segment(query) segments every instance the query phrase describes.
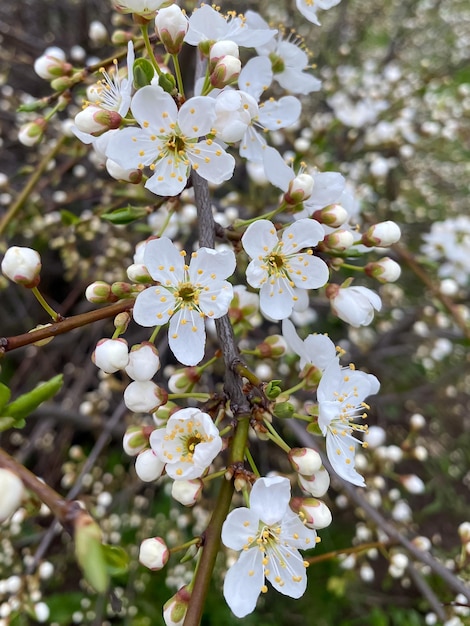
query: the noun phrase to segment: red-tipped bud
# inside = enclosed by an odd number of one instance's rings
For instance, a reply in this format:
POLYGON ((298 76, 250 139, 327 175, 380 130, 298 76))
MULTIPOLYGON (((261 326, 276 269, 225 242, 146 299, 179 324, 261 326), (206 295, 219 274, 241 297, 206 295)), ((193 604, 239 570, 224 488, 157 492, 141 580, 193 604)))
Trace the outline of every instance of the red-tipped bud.
POLYGON ((95 281, 87 287, 85 294, 86 299, 90 302, 96 304, 111 302, 115 302, 119 299, 111 293, 111 285, 103 281, 95 281))
POLYGON ((274 359, 282 357, 287 351, 287 344, 285 340, 282 335, 271 335, 266 338, 262 343, 257 345, 255 351, 257 355, 263 358, 272 358, 274 359))
POLYGON ((146 284, 153 282, 153 280, 148 271, 145 265, 141 264, 131 264, 127 269, 127 275, 130 281, 135 283, 146 284))
POLYGON ((42 138, 47 127, 47 121, 43 118, 37 118, 35 121, 27 123, 20 128, 18 135, 18 141, 23 145, 30 147, 40 142, 42 138))
POLYGON ((312 476, 315 472, 319 471, 322 465, 322 461, 318 452, 310 448, 304 448, 292 448, 288 455, 289 460, 294 470, 300 474, 307 476, 312 476))
POLYGON ((342 252, 349 249, 353 245, 354 241, 354 237, 352 233, 348 230, 339 229, 325 236, 322 242, 318 245, 319 250, 323 251, 342 252))
POLYGON ((300 485, 303 490, 315 497, 322 497, 328 489, 330 484, 330 478, 326 468, 322 468, 310 476, 304 476, 298 473, 298 480, 300 485))
POLYGON ((123 451, 130 456, 136 456, 150 445, 148 436, 141 426, 131 426, 127 428, 123 438, 123 451))
POLYGON ((291 180, 287 191, 285 192, 284 197, 285 202, 290 206, 295 206, 307 199, 311 196, 314 185, 314 181, 313 177, 305 173, 303 173, 298 175, 291 180))
POLYGON ((151 380, 156 373, 160 368, 160 362, 158 350, 152 343, 146 342, 133 345, 129 354, 129 362, 126 368, 126 372, 133 380, 142 381, 151 380))
POLYGON ((213 71, 210 76, 210 81, 212 86, 220 89, 236 81, 241 71, 241 63, 239 59, 231 55, 226 55, 216 63, 213 71))
POLYGON ((123 117, 115 111, 106 110, 94 105, 89 105, 75 116, 75 126, 81 131, 96 137, 109 130, 119 128, 123 117))
POLYGON ((38 76, 46 80, 52 80, 52 79, 70 74, 72 70, 72 66, 65 61, 65 55, 64 51, 56 47, 51 47, 46 49, 43 55, 37 58, 34 64, 34 70, 38 76))
POLYGON ((401 276, 401 266, 395 261, 389 257, 385 257, 376 262, 371 262, 366 265, 364 269, 366 274, 382 283, 386 283, 395 282, 401 276))
POLYGON ((389 220, 372 226, 362 235, 361 242, 366 246, 371 247, 375 246, 386 247, 398 242, 401 236, 401 232, 399 226, 394 222, 389 220))
POLYGON ((123 369, 127 366, 129 358, 128 353, 128 345, 126 340, 122 338, 114 339, 104 338, 99 340, 92 355, 92 360, 95 365, 106 373, 111 374, 123 369))
POLYGON ((128 169, 124 168, 119 165, 114 161, 108 158, 105 165, 106 169, 110 176, 116 180, 128 182, 132 184, 139 184, 142 180, 143 174, 142 170, 138 169, 128 169))
POLYGON ((135 470, 138 477, 144 482, 152 482, 161 477, 166 464, 157 457, 152 449, 149 448, 139 453, 135 462, 135 470))
POLYGON ((178 370, 168 379, 168 389, 173 393, 185 393, 191 391, 194 386, 201 378, 201 372, 199 368, 193 366, 178 370))
POLYGON ((159 387, 151 381, 134 381, 128 385, 124 393, 124 403, 131 411, 139 413, 152 413, 158 409, 163 404, 165 404, 168 398, 168 394, 164 389, 159 387))
POLYGON ((158 37, 169 54, 178 54, 182 47, 184 39, 189 27, 189 22, 186 16, 183 12, 177 5, 174 4, 166 8, 160 9, 155 19, 155 30, 158 37))
POLYGON ((185 506, 191 507, 199 501, 201 497, 203 488, 203 481, 200 478, 188 480, 175 480, 172 485, 171 495, 178 502, 185 506))
POLYGON ((328 527, 332 521, 332 514, 328 507, 321 501, 315 498, 305 498, 295 497, 290 500, 290 506, 293 511, 299 514, 304 523, 308 528, 315 529, 322 529, 328 527))
POLYGON ((338 204, 332 204, 322 209, 318 210, 313 213, 311 217, 321 223, 329 226, 333 228, 337 228, 341 226, 347 222, 349 216, 347 211, 342 205, 338 204))
POLYGON ((178 592, 163 605, 163 616, 166 626, 182 626, 186 615, 191 595, 186 586, 178 590, 178 592))
POLYGON ((238 59, 239 57, 239 49, 238 45, 234 42, 230 40, 221 40, 216 42, 211 46, 209 54, 210 64, 210 71, 212 72, 218 62, 228 55, 238 59))
POLYGON ((154 537, 143 540, 140 547, 139 556, 139 562, 146 567, 153 571, 156 571, 162 569, 168 561, 170 554, 168 547, 162 538, 158 537, 154 537))

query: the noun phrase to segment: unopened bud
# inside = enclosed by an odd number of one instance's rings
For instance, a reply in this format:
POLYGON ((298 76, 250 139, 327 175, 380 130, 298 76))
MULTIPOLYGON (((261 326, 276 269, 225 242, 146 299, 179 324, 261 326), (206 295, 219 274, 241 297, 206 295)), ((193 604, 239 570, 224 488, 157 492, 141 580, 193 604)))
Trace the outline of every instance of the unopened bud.
POLYGON ((163 616, 166 626, 182 626, 186 615, 191 595, 186 586, 184 586, 171 598, 163 605, 163 616))
POLYGON ((103 281, 95 281, 86 288, 85 295, 86 299, 90 302, 96 304, 111 302, 115 302, 118 298, 112 294, 111 289, 111 285, 103 281))
POLYGON ((124 401, 128 409, 137 413, 153 413, 157 408, 166 403, 168 396, 167 392, 163 388, 159 387, 150 380, 147 381, 132 381, 124 391, 124 401))
POLYGON ((144 482, 152 482, 161 477, 165 466, 165 463, 158 458, 152 449, 149 448, 139 453, 135 462, 135 471, 140 480, 144 482))
POLYGON ((178 502, 185 506, 191 507, 201 498, 203 487, 203 481, 198 478, 197 479, 187 480, 175 480, 172 485, 171 495, 178 502))
POLYGON ((324 224, 333 228, 338 228, 347 222, 349 215, 345 208, 339 204, 333 204, 314 212, 311 217, 319 222, 319 223, 324 224))
POLYGON ((147 284, 154 282, 148 271, 145 265, 141 264, 131 264, 127 269, 127 275, 130 281, 134 283, 147 284))
POLYGON ((117 281, 111 285, 111 291, 113 295, 118 299, 122 299, 129 298, 133 293, 133 288, 131 284, 121 281, 117 281))
POLYGON ((273 359, 282 357, 286 353, 287 349, 287 344, 285 340, 282 335, 271 335, 266 338, 262 343, 257 345, 255 350, 255 354, 263 358, 273 358, 273 359))
MULTIPOLYGON (((40 347, 44 346, 51 342, 54 338, 55 337, 51 336, 34 342, 33 345, 40 347)), ((43 329, 51 326, 51 322, 46 324, 39 324, 37 325, 32 329, 27 332, 31 333, 35 331, 43 329)))
POLYGON ((127 374, 134 380, 141 381, 146 381, 151 380, 156 373, 160 368, 160 360, 157 348, 151 342, 144 342, 142 343, 133 345, 129 354, 129 362, 125 369, 127 374))
POLYGON ((138 184, 141 182, 143 174, 142 170, 137 168, 129 169, 124 168, 119 165, 114 161, 108 158, 105 165, 106 169, 110 176, 116 180, 128 182, 132 184, 138 184))
POLYGON ((401 266, 395 261, 387 256, 378 261, 368 263, 364 268, 365 272, 367 275, 376 279, 382 283, 388 283, 395 282, 401 276, 401 266))
POLYGON ((280 419, 290 419, 293 415, 295 411, 294 405, 289 402, 285 401, 286 402, 280 402, 276 403, 273 410, 273 414, 280 419))
POLYGON ((318 246, 320 250, 325 251, 342 252, 349 249, 353 245, 354 241, 354 237, 352 233, 348 230, 339 229, 325 236, 322 242, 318 246))
POLYGON ((128 351, 128 345, 126 340, 122 338, 114 339, 105 338, 98 341, 95 350, 92 355, 92 362, 99 368, 106 373, 111 374, 123 369, 127 366, 129 360, 128 351))
POLYGON ((201 369, 195 366, 177 370, 168 380, 168 388, 173 393, 183 393, 190 392, 201 377, 201 369))
POLYGON ((470 542, 470 522, 466 521, 465 521, 458 526, 458 533, 463 544, 464 543, 465 544, 470 542))
POLYGON ((154 423, 158 427, 164 426, 172 414, 181 409, 181 407, 172 401, 168 401, 156 410, 152 415, 154 423))
POLYGON ((95 137, 97 137, 103 133, 111 129, 118 129, 122 120, 122 116, 115 111, 110 111, 94 105, 89 105, 75 116, 74 122, 77 128, 82 132, 90 134, 95 137))
POLYGON ((361 241, 365 246, 371 247, 375 246, 386 247, 398 242, 401 236, 401 232, 399 226, 394 222, 390 220, 371 226, 362 236, 361 241))
POLYGON ((416 413, 417 414, 413 414, 410 418, 410 425, 412 429, 412 430, 417 431, 421 430, 426 424, 426 420, 422 414, 416 413))
POLYGON ((118 29, 112 33, 111 38, 111 43, 115 46, 120 46, 127 45, 128 43, 133 37, 131 32, 118 29))
POLYGON ((149 439, 141 426, 131 426, 127 428, 123 438, 123 451, 130 456, 136 456, 146 448, 149 446, 149 439))
POLYGON ((239 59, 231 55, 226 55, 216 63, 213 71, 210 76, 210 82, 213 87, 221 89, 237 80, 241 70, 241 63, 239 59))
POLYGON ((304 476, 298 473, 298 480, 302 489, 316 498, 322 497, 328 489, 330 484, 330 476, 325 468, 322 468, 310 476, 304 476))
POLYGON ((38 76, 46 80, 51 80, 68 74, 72 71, 72 67, 69 63, 65 62, 65 52, 61 49, 57 47, 51 47, 46 49, 44 53, 34 61, 34 70, 38 76))
POLYGON ((290 500, 290 507, 294 512, 298 513, 303 522, 308 528, 315 529, 322 529, 328 527, 332 521, 332 514, 328 507, 321 501, 315 498, 305 498, 295 497, 290 500))
POLYGON ((60 92, 64 91, 71 88, 78 82, 79 78, 76 74, 74 77, 63 76, 56 78, 51 81, 51 86, 53 90, 60 92))
POLYGON ((18 134, 18 141, 23 145, 30 147, 37 144, 42 138, 45 131, 47 127, 47 121, 43 118, 38 118, 34 121, 26 124, 21 127, 18 134))
POLYGON ((143 540, 140 547, 139 556, 139 562, 150 570, 155 571, 161 570, 167 564, 170 554, 169 550, 163 539, 159 537, 154 537, 143 540))
POLYGON ((1 264, 2 273, 13 282, 24 286, 28 288, 36 287, 40 283, 41 258, 38 252, 30 248, 26 247, 13 246, 7 249, 1 264))
POLYGON ((288 189, 284 195, 285 202, 290 206, 295 206, 307 199, 311 196, 314 185, 314 180, 312 176, 303 173, 296 176, 290 181, 288 189))
POLYGON ((218 62, 226 56, 228 55, 238 59, 239 57, 239 49, 238 45, 234 42, 230 40, 218 40, 211 46, 209 54, 210 64, 210 72, 214 69, 218 62))
POLYGON ((182 47, 183 41, 189 27, 189 21, 181 9, 176 4, 170 6, 159 10, 155 20, 155 30, 158 37, 169 54, 178 54, 182 47))
POLYGON ((420 494, 424 493, 425 489, 425 484, 417 475, 411 474, 409 475, 400 476, 399 479, 404 488, 411 494, 420 494))
POLYGON ((313 449, 303 447, 305 448, 292 448, 288 455, 289 460, 293 468, 296 472, 305 476, 311 476, 316 472, 320 470, 322 465, 322 461, 318 452, 313 449))
POLYGON ((130 315, 128 312, 124 311, 116 315, 114 319, 114 324, 115 328, 120 330, 121 333, 124 333, 126 331, 131 319, 130 315))
POLYGON ((23 483, 19 477, 9 470, 0 467, 0 524, 10 517, 20 506, 25 491, 24 488, 23 483))

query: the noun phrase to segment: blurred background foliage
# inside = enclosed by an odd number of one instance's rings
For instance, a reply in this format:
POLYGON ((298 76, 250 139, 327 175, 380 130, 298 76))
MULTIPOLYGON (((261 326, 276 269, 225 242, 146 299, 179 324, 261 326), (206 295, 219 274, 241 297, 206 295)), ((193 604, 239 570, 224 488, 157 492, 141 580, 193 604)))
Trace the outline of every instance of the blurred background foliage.
MULTIPOLYGON (((304 37, 324 89, 303 99, 304 114, 300 144, 291 130, 278 140, 300 160, 344 173, 362 206, 361 219, 370 223, 392 218, 402 226, 403 242, 393 253, 404 269, 399 283, 380 287, 385 307, 372 327, 349 330, 329 314, 325 301, 314 302, 319 319, 300 332, 326 331, 344 346, 351 361, 377 375, 382 385, 369 419, 386 432, 386 445, 365 452, 369 500, 410 537, 428 537, 430 552, 468 581, 468 559, 462 558, 457 525, 470 519, 470 395, 469 340, 458 323, 468 315, 469 281, 458 284, 449 307, 439 294, 438 263, 422 253, 422 237, 436 221, 469 214, 470 146, 470 11, 466 0, 344 0, 336 8, 321 14, 321 29, 302 21, 292 3, 237 2, 237 9, 253 8, 304 37), (425 486, 424 493, 410 493, 401 477, 419 475, 425 486), (412 414, 424 415, 424 427, 414 430, 409 421, 412 414), (429 280, 425 285, 412 259, 418 259, 429 280)), ((1 527, 0 603, 13 593, 18 599, 16 610, 0 619, 13 626, 34 625, 34 606, 41 598, 50 608, 49 624, 70 624, 140 626, 162 624, 161 606, 189 574, 185 566, 170 560, 170 569, 152 574, 137 563, 138 545, 144 537, 167 534, 173 546, 202 531, 211 505, 208 492, 203 503, 190 511, 172 504, 165 487, 141 484, 120 445, 125 427, 133 418, 119 404, 124 382, 117 376, 101 381, 89 357, 98 339, 112 334, 112 323, 104 321, 59 337, 44 348, 28 347, 9 354, 1 363, 1 380, 10 386, 15 396, 63 370, 66 382, 59 398, 35 411, 24 429, 0 433, 0 444, 65 496, 80 475, 80 497, 102 526, 107 542, 125 547, 131 557, 129 572, 114 577, 113 590, 123 607, 93 593, 83 581, 67 535, 58 531, 49 536, 47 551, 35 563, 33 554, 49 532, 52 518, 32 497, 23 513, 1 527), (108 442, 95 462, 79 475, 103 431, 108 442)), ((90 309, 82 294, 92 280, 123 280, 136 243, 153 232, 152 223, 142 219, 124 228, 100 219, 100 214, 128 203, 152 207, 153 198, 140 189, 115 184, 90 161, 88 149, 73 138, 65 138, 42 179, 8 227, 1 242, 37 248, 43 258, 42 292, 65 316, 90 309)), ((90 40, 89 29, 94 19, 104 23, 110 36, 114 26, 130 24, 129 18, 113 16, 106 2, 95 0, 20 0, 0 5, 0 174, 0 211, 5 213, 37 165, 59 140, 67 113, 51 124, 39 149, 27 149, 17 141, 18 127, 32 115, 15 112, 21 103, 50 94, 48 84, 34 74, 33 63, 48 45, 56 45, 88 60, 113 53, 108 38, 90 40)), ((390 554, 399 547, 386 545, 361 552, 352 560, 329 559, 310 566, 308 592, 298 602, 271 592, 260 599, 258 610, 242 622, 250 626, 311 624, 315 626, 407 626, 441 623, 405 568, 399 577, 390 572, 390 554)), ((344 494, 330 491, 334 521, 315 551, 317 555, 383 539, 383 534, 344 494)), ((30 293, 0 280, 1 336, 23 333, 45 319, 30 293)), ((230 198, 217 195, 220 216, 228 206, 258 207, 274 197, 248 177, 233 180, 230 198)), ((222 601, 220 580, 226 563, 221 558, 202 626, 239 624, 222 601)), ((417 565, 450 620, 455 594, 425 567, 417 565)), ((188 239, 195 224, 181 218, 180 228, 188 239)), ((77 89, 70 115, 79 110, 81 100, 77 89)), ((456 624, 470 624, 463 606, 456 624)), ((129 330, 128 342, 139 340, 136 328, 129 330)))

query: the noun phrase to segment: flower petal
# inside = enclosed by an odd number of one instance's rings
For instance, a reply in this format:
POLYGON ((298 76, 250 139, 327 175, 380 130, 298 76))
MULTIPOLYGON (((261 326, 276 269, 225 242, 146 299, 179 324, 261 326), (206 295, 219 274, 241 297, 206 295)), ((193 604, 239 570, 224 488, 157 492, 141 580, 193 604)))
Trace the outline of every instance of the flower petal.
POLYGON ((210 285, 215 281, 219 281, 224 280, 234 273, 236 265, 236 260, 233 251, 227 249, 218 251, 210 248, 201 247, 197 252, 192 255, 189 271, 189 275, 191 282, 203 285, 210 285))
POLYGON ((198 364, 204 357, 206 337, 204 319, 198 311, 189 309, 185 306, 173 316, 170 321, 168 338, 170 348, 179 362, 185 365, 192 366, 198 364))
POLYGON ((321 225, 314 219, 301 219, 288 226, 282 233, 282 241, 284 242, 283 253, 288 254, 299 251, 305 248, 315 245, 324 238, 324 231, 321 225))
POLYGON ((364 479, 356 470, 354 464, 355 450, 358 444, 356 440, 351 436, 335 435, 329 428, 326 437, 326 449, 328 458, 334 470, 341 478, 358 486, 365 487, 365 483, 364 479))
POLYGON ((260 308, 263 313, 267 315, 273 320, 281 320, 290 316, 294 307, 296 295, 286 278, 281 278, 272 279, 263 284, 260 290, 260 308))
POLYGON ((184 257, 168 237, 162 237, 159 239, 152 239, 145 244, 144 257, 144 263, 153 279, 162 283, 163 286, 168 285, 176 286, 177 283, 184 280, 184 257))
POLYGON ((307 582, 306 569, 302 557, 297 549, 278 544, 276 555, 270 554, 269 567, 267 578, 275 589, 282 594, 295 598, 299 598, 305 593, 307 582), (279 554, 283 557, 282 561, 279 560, 279 554))
POLYGON ((229 154, 222 149, 220 145, 210 140, 205 140, 196 144, 187 146, 187 155, 193 167, 198 173, 202 177, 215 184, 219 184, 231 178, 235 165, 235 159, 229 154))
POLYGON ((255 222, 248 227, 243 236, 241 241, 244 248, 249 257, 256 260, 259 256, 265 257, 278 243, 278 237, 273 222, 263 219, 255 222))
POLYGON ((318 257, 306 254, 296 255, 289 258, 289 264, 293 271, 288 274, 295 286, 304 289, 316 289, 325 285, 329 278, 329 272, 328 267, 324 261, 318 257))
POLYGON ((266 524, 270 525, 281 520, 286 513, 291 495, 291 491, 290 482, 287 478, 279 476, 274 476, 258 479, 253 486, 250 496, 250 509, 257 514, 260 519, 266 524))
POLYGON ((136 323, 144 327, 159 326, 165 324, 170 318, 169 312, 174 308, 175 301, 173 295, 166 290, 158 287, 149 287, 137 295, 133 310, 133 317, 136 323))
POLYGON ((136 168, 141 165, 149 165, 155 161, 161 148, 158 141, 152 141, 147 133, 139 128, 125 128, 112 135, 105 150, 105 155, 122 167, 128 169, 136 168))
POLYGON ((215 99, 205 96, 197 96, 191 98, 184 103, 178 113, 178 124, 182 133, 189 138, 197 138, 210 133, 216 117, 215 108, 215 99))
POLYGON ((287 127, 295 123, 299 118, 301 111, 301 105, 299 100, 294 96, 284 96, 279 101, 269 100, 260 105, 259 114, 259 121, 261 125, 270 130, 274 130, 287 127))
POLYGON ((259 517, 255 510, 245 507, 239 507, 228 514, 227 518, 223 524, 222 529, 221 538, 224 545, 229 548, 236 550, 241 550, 252 542, 258 533, 259 517))
POLYGON ((134 96, 131 103, 131 110, 134 117, 141 127, 148 128, 149 135, 153 132, 159 135, 165 135, 171 131, 171 125, 177 121, 178 110, 173 98, 158 85, 147 85, 138 90, 134 96))
POLYGON ((231 567, 228 571, 225 577, 223 591, 225 599, 231 610, 237 617, 241 618, 252 612, 255 608, 258 597, 264 584, 264 569, 262 563, 263 553, 257 548, 253 548, 241 553, 239 559, 231 567))

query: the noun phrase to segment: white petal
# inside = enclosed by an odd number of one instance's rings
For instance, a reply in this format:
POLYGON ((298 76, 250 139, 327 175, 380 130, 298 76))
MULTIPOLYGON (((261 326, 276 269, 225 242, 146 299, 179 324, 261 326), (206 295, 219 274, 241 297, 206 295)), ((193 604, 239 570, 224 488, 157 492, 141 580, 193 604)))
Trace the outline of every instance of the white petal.
POLYGON ((138 90, 132 99, 131 108, 134 117, 140 126, 148 128, 148 133, 154 132, 160 135, 167 134, 171 129, 170 125, 176 122, 178 112, 176 104, 171 96, 158 85, 148 85, 138 90))
POLYGON ((271 283, 271 280, 262 285, 260 292, 260 308, 263 313, 268 315, 271 320, 281 320, 290 316, 292 312, 295 301, 295 295, 292 288, 286 279, 280 278, 271 283))
POLYGON ((232 275, 235 270, 236 264, 236 260, 233 251, 229 250, 224 250, 218 251, 204 247, 199 249, 196 253, 192 255, 189 272, 190 280, 194 283, 198 283, 204 285, 209 285, 215 281, 222 281, 232 275))
POLYGON ((230 608, 235 615, 240 618, 244 617, 250 613, 255 609, 258 597, 264 584, 264 571, 262 563, 263 553, 257 548, 253 548, 245 552, 242 552, 238 560, 228 571, 225 577, 223 591, 225 599, 230 608))
POLYGON ((171 240, 167 237, 162 237, 159 239, 152 239, 145 244, 144 257, 144 263, 153 279, 162 283, 162 285, 171 285, 175 286, 184 279, 184 258, 171 240))
POLYGON ((219 184, 230 179, 234 171, 235 163, 233 156, 225 152, 217 143, 206 140, 187 147, 187 155, 192 165, 197 171, 200 176, 215 184, 219 184))
POLYGON ((112 135, 109 141, 105 151, 106 156, 117 163, 122 167, 128 169, 134 169, 141 165, 149 165, 157 159, 160 148, 159 141, 152 142, 148 134, 139 128, 125 128, 112 135))
POLYGON ((198 312, 194 310, 190 312, 187 308, 183 308, 172 317, 170 321, 168 338, 170 348, 179 362, 185 365, 192 366, 198 364, 204 357, 206 336, 205 329, 204 320, 198 312))
POLYGON ((301 105, 298 99, 293 96, 284 96, 278 101, 267 100, 260 108, 259 120, 262 126, 270 130, 274 130, 287 127, 295 123, 299 118, 301 111, 301 105))
POLYGON ((267 143, 263 136, 250 125, 247 129, 242 139, 239 151, 241 156, 252 162, 263 162, 263 153, 267 146, 267 143))
POLYGON ((324 239, 324 232, 322 227, 315 219, 301 219, 288 226, 282 233, 282 241, 284 242, 283 253, 288 254, 300 251, 301 249, 316 245, 320 241, 324 239))
POLYGON ((213 98, 202 96, 196 96, 186 101, 182 106, 178 114, 178 124, 183 134, 190 138, 197 138, 210 133, 216 117, 215 110, 215 102, 213 98))
POLYGON ((208 291, 202 291, 199 297, 199 304, 202 311, 208 318, 215 319, 219 318, 227 313, 233 298, 233 287, 227 280, 222 282, 214 282, 211 289, 206 290, 208 291))
POLYGON ((173 309, 175 304, 174 297, 166 290, 156 287, 150 287, 138 294, 133 310, 133 317, 136 323, 144 327, 159 326, 165 324, 170 319, 169 311, 173 309))
POLYGON ((300 598, 305 592, 307 583, 306 570, 303 559, 298 551, 294 548, 289 548, 279 545, 278 548, 280 554, 284 557, 285 567, 280 566, 278 558, 274 556, 271 551, 270 558, 268 580, 277 591, 293 598, 300 598))
POLYGON ((329 429, 326 436, 326 449, 328 458, 333 468, 337 474, 345 480, 357 486, 365 487, 365 483, 364 479, 356 470, 354 466, 355 449, 357 445, 352 437, 338 435, 334 435, 329 429))
POLYGON ((290 181, 294 178, 294 172, 292 168, 288 166, 278 151, 274 148, 267 146, 263 153, 263 163, 267 179, 272 184, 283 191, 287 191, 289 186, 290 181))
POLYGON ((296 287, 304 289, 316 289, 325 285, 329 278, 329 272, 328 267, 322 259, 312 255, 303 254, 290 257, 289 263, 293 270, 289 275, 296 287))
POLYGON ((320 90, 323 82, 311 74, 310 74, 297 68, 288 67, 285 71, 274 76, 280 86, 286 90, 296 94, 306 95, 320 90))
POLYGON ((273 223, 268 220, 263 219, 255 222, 248 227, 243 236, 241 241, 244 248, 249 257, 253 259, 257 259, 259 255, 265 257, 279 242, 276 230, 273 223))
POLYGON ((241 550, 252 541, 258 535, 259 517, 255 511, 246 507, 240 507, 229 513, 222 527, 221 539, 224 545, 229 548, 236 550, 241 550))
POLYGON ((249 264, 246 271, 246 277, 248 282, 252 287, 256 288, 260 288, 263 283, 267 279, 268 275, 264 262, 261 262, 257 259, 253 259, 249 264))
POLYGON ((282 332, 283 336, 286 341, 289 348, 305 361, 309 361, 306 350, 304 345, 304 341, 300 338, 296 331, 293 323, 288 319, 284 319, 282 322, 282 332))
POLYGON ((304 203, 304 207, 310 215, 316 210, 338 201, 345 187, 345 180, 343 176, 336 172, 323 172, 314 174, 314 185, 312 194, 308 200, 304 203))
POLYGON ((176 196, 182 192, 186 185, 189 172, 189 165, 182 160, 175 161, 172 157, 159 159, 156 163, 153 176, 146 181, 145 187, 155 194, 161 196, 176 196))
POLYGON ((270 525, 280 521, 286 513, 291 495, 290 481, 286 477, 274 476, 275 477, 262 478, 258 479, 253 486, 250 496, 250 507, 264 523, 270 525))
POLYGON ((238 80, 239 89, 244 91, 251 95, 258 102, 261 95, 272 84, 273 75, 271 62, 267 56, 259 56, 251 59, 247 62, 241 71, 238 80))

